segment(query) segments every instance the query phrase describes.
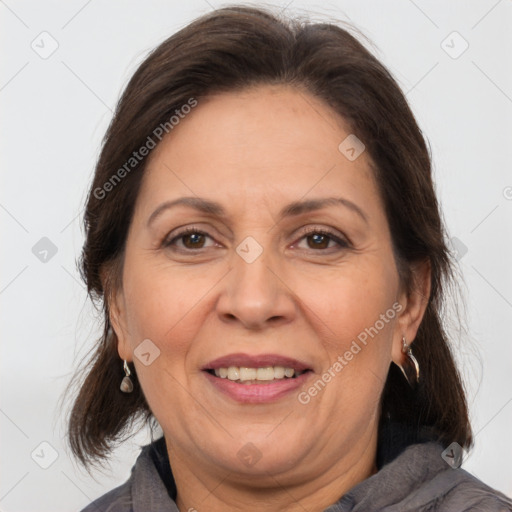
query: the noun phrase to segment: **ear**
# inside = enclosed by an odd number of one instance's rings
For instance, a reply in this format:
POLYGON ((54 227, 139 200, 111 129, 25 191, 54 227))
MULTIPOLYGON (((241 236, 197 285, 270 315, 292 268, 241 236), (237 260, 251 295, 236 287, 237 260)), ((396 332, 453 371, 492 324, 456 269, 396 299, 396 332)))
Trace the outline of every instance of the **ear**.
POLYGON ((430 296, 431 288, 431 267, 430 260, 427 260, 414 264, 412 268, 412 283, 410 291, 403 289, 400 293, 398 301, 403 307, 397 319, 395 326, 392 351, 392 360, 400 366, 406 356, 402 351, 402 337, 405 337, 407 344, 410 345, 415 338, 427 307, 430 296))
POLYGON ((104 292, 104 299, 107 305, 110 323, 112 328, 116 335, 118 352, 121 359, 132 362, 132 353, 129 342, 126 318, 126 310, 124 296, 121 286, 115 285, 112 276, 114 269, 102 269, 100 272, 102 284, 104 292))

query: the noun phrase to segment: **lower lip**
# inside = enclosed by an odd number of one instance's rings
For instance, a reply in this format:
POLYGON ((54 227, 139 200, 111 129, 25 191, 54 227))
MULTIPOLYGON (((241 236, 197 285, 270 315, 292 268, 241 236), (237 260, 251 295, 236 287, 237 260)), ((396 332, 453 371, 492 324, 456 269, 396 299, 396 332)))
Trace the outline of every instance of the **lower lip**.
POLYGON ((312 372, 307 371, 295 378, 286 378, 263 384, 240 384, 225 378, 221 378, 204 371, 206 377, 217 389, 231 398, 241 403, 253 403, 253 404, 273 402, 295 391, 302 386, 309 377, 312 372))

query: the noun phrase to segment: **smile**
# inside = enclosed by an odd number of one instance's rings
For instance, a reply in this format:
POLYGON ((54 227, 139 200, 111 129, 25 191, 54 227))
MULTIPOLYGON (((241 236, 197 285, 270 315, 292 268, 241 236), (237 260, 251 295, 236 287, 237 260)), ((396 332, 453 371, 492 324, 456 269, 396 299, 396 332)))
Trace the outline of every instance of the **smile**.
POLYGON ((230 367, 222 367, 208 371, 217 377, 239 383, 250 384, 269 382, 279 380, 295 378, 299 376, 307 370, 296 370, 293 368, 281 366, 269 366, 256 368, 246 367, 228 366, 230 367))

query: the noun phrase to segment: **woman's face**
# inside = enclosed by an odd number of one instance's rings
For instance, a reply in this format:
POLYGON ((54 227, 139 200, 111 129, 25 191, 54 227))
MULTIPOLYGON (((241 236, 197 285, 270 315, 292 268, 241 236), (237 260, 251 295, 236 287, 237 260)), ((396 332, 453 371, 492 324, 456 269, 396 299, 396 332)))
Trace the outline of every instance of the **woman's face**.
POLYGON ((414 339, 419 320, 402 292, 393 255, 388 224, 365 151, 354 159, 360 149, 351 137, 339 148, 350 132, 328 107, 313 96, 284 86, 262 86, 241 92, 218 95, 200 101, 151 154, 128 235, 122 280, 112 312, 121 358, 133 361, 145 396, 166 437, 171 457, 244 476, 276 475, 297 481, 328 472, 341 462, 354 466, 367 454, 374 456, 380 397, 391 361, 401 361, 401 338, 414 339), (185 196, 189 201, 169 205, 185 196))

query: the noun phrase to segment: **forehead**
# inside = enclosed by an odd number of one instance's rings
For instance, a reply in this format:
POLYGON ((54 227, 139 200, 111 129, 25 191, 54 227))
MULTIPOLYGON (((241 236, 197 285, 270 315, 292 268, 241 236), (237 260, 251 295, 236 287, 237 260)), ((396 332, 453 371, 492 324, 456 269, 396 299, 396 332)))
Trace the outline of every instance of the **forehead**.
POLYGON ((146 170, 141 195, 149 196, 155 201, 168 199, 168 193, 174 191, 178 194, 225 197, 239 196, 266 199, 270 197, 296 200, 309 194, 315 196, 338 192, 351 196, 354 201, 364 202, 375 199, 378 194, 368 156, 364 151, 355 161, 346 157, 344 141, 353 136, 347 123, 321 100, 303 90, 281 85, 253 87, 239 92, 222 93, 198 100, 198 105, 182 119, 152 152, 146 170))

